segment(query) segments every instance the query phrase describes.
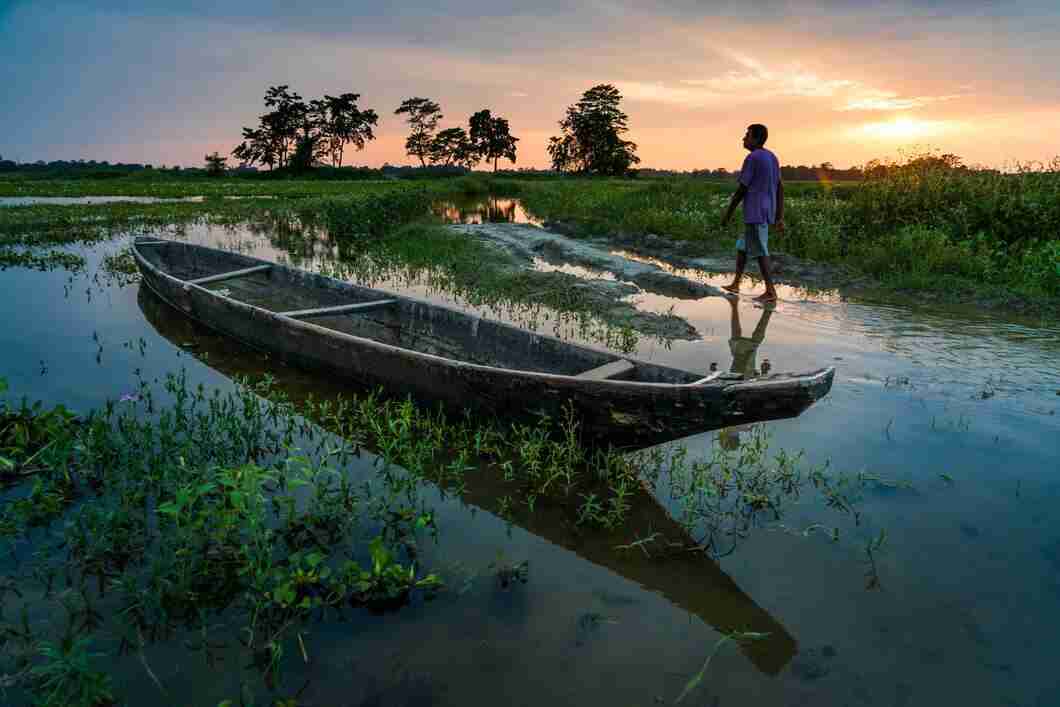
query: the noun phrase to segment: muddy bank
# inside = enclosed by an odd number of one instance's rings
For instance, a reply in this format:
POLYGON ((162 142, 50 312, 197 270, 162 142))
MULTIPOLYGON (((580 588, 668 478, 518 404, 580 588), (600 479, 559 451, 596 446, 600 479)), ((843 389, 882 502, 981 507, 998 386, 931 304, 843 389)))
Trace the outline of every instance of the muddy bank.
POLYGON ((530 225, 488 223, 490 224, 456 225, 449 227, 501 247, 516 258, 529 262, 537 257, 552 265, 559 266, 571 264, 612 274, 618 280, 634 284, 649 292, 682 299, 697 299, 708 296, 725 296, 719 288, 672 273, 656 264, 628 259, 610 252, 611 248, 606 241, 576 239, 530 225))
POLYGON ((507 262, 514 272, 525 277, 532 291, 523 294, 532 301, 547 301, 554 298, 555 293, 570 293, 587 306, 588 310, 611 326, 628 327, 639 333, 665 340, 696 340, 700 333, 682 317, 639 310, 629 299, 646 289, 689 299, 720 292, 715 288, 666 273, 662 268, 612 255, 589 244, 577 242, 530 225, 503 223, 448 225, 450 230, 474 237, 488 247, 499 252, 501 262, 507 262), (588 278, 560 270, 548 271, 534 267, 538 258, 557 267, 574 264, 590 269, 613 273, 616 279, 588 278))
POLYGON ((695 340, 699 338, 698 330, 682 317, 638 310, 627 298, 639 293, 638 288, 628 283, 604 280, 587 280, 569 273, 555 271, 551 272, 533 272, 533 282, 538 294, 528 293, 528 299, 547 301, 545 294, 549 292, 563 292, 570 293, 587 306, 588 311, 611 326, 631 328, 640 334, 664 340, 695 340))
MULTIPOLYGON (((916 307, 944 308, 957 314, 987 309, 1021 316, 1028 321, 1057 321, 1060 317, 1060 300, 1037 299, 1017 294, 999 287, 954 288, 945 290, 904 287, 890 284, 845 265, 807 261, 782 252, 773 252, 774 279, 779 283, 811 291, 836 290, 843 297, 872 302, 881 302, 916 307)), ((605 239, 584 237, 576 224, 558 221, 546 221, 542 227, 550 231, 610 249, 621 249, 645 258, 662 260, 675 269, 697 269, 712 273, 733 273, 735 252, 730 248, 719 250, 717 244, 694 241, 679 241, 650 233, 617 233, 605 239)), ((757 269, 753 264, 749 269, 750 274, 757 276, 757 269)), ((777 245, 783 247, 782 239, 777 245)))
MULTIPOLYGON (((569 228, 551 221, 545 228, 530 225, 497 223, 448 226, 502 250, 528 266, 537 258, 555 267, 574 265, 608 274, 625 283, 632 283, 646 292, 675 298, 692 300, 715 296, 727 296, 717 287, 681 273, 686 270, 706 274, 733 273, 735 260, 732 253, 707 253, 701 244, 674 241, 650 234, 639 236, 619 235, 608 239, 571 237, 555 230, 574 232, 569 228)), ((803 261, 781 253, 773 257, 776 282, 811 291, 863 289, 870 292, 871 281, 842 268, 803 261)), ((751 264, 749 274, 757 277, 757 267, 751 264)))
MULTIPOLYGON (((716 245, 695 241, 678 241, 654 234, 640 234, 618 233, 606 239, 579 239, 611 250, 618 248, 642 257, 663 260, 674 269, 693 269, 713 273, 733 273, 735 265, 735 249, 719 250, 716 245)), ((779 283, 810 290, 855 289, 872 289, 874 280, 847 267, 803 260, 781 252, 773 252, 772 257, 775 280, 779 283)), ((577 237, 579 227, 565 222, 548 221, 543 228, 566 237, 577 237)), ((757 267, 753 263, 749 267, 749 274, 757 275, 757 267)))

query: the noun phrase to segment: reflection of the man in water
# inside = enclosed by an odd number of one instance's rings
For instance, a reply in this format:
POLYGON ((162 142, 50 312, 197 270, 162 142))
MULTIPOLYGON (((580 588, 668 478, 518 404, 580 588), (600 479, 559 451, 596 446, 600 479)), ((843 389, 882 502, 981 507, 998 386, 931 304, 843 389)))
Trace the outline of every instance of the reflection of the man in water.
MULTIPOLYGON (((773 306, 765 306, 751 337, 743 336, 739 311, 738 300, 732 297, 729 301, 731 308, 731 335, 729 343, 733 359, 730 372, 743 374, 745 378, 752 378, 759 375, 756 365, 756 359, 758 348, 763 341, 770 318, 774 310, 773 306)), ((761 374, 765 375, 771 366, 767 359, 763 361, 761 374)))
MULTIPOLYGON (((755 367, 758 349, 764 339, 768 323, 775 308, 772 304, 764 306, 756 326, 750 337, 743 336, 739 310, 739 299, 730 297, 731 315, 731 336, 729 342, 730 349, 733 359, 730 372, 742 374, 746 379, 768 374, 772 363, 767 359, 763 360, 760 371, 755 367)), ((719 443, 724 449, 733 450, 740 446, 740 433, 751 430, 754 425, 738 425, 719 430, 718 435, 719 443)))

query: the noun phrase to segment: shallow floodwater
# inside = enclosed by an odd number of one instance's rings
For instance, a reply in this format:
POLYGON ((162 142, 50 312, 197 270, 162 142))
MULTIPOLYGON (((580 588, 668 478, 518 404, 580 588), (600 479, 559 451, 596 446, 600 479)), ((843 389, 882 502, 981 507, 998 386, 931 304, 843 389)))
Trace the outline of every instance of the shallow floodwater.
MULTIPOLYGON (((1004 317, 947 315, 782 288, 779 306, 765 311, 746 299, 678 300, 642 290, 632 298, 644 309, 678 313, 696 327, 701 338, 688 342, 641 341, 638 356, 702 371, 733 366, 735 350, 743 368, 801 371, 833 364, 838 373, 832 393, 797 419, 768 423, 773 449, 805 450, 808 461, 880 478, 865 490, 860 526, 846 526, 838 542, 806 530, 811 523, 838 521, 816 496, 807 494, 784 516, 784 526, 755 531, 713 569, 697 574, 615 552, 613 560, 593 549, 593 535, 541 522, 509 525, 488 511, 489 503, 430 496, 438 515, 438 544, 425 546, 422 565, 463 579, 437 600, 383 616, 358 615, 346 623, 312 625, 307 631, 309 663, 294 651, 284 665, 292 692, 305 683, 303 704, 592 705, 672 703, 715 646, 725 615, 741 611, 773 625, 761 654, 729 645, 717 654, 689 705, 1052 705, 1060 703, 1054 644, 1060 616, 1060 327, 1007 321, 1004 317), (489 568, 496 561, 529 561, 529 582, 502 589, 489 568), (877 556, 878 588, 867 588, 865 543, 885 529, 887 542, 877 556), (713 597, 729 579, 739 588, 720 604, 713 597)), ((0 273, 1 375, 8 377, 12 392, 85 410, 135 389, 138 375, 150 380, 183 367, 191 384, 230 387, 234 374, 269 372, 292 394, 335 392, 328 381, 288 368, 193 325, 137 286, 98 274, 104 256, 125 245, 117 242, 77 250, 89 260, 84 275, 11 269, 0 273)), ((238 663, 211 669, 172 645, 146 650, 157 677, 185 704, 212 704, 238 695, 238 663)), ((264 229, 189 228, 185 238, 314 269, 327 266, 339 253, 327 240, 286 240, 264 229)), ((134 705, 163 698, 134 655, 116 661, 121 693, 134 705)), ((391 274, 377 284, 461 307, 467 303, 423 281, 409 282, 391 274)), ((693 456, 750 433, 736 428, 682 440, 693 456)), ((571 266, 540 261, 538 267, 606 277, 571 266)), ((476 307, 475 311, 518 321, 521 314, 476 307)), ((725 274, 683 273, 717 284, 725 274)), ((676 501, 663 497, 661 506, 677 513, 676 501)), ((547 314, 533 326, 555 328, 547 314)))
POLYGON ((82 196, 80 197, 0 197, 0 207, 9 206, 54 205, 62 206, 69 205, 92 205, 112 203, 140 203, 144 204, 163 203, 176 203, 185 202, 200 203, 206 199, 202 196, 197 196, 174 198, 167 198, 140 196, 82 196))
MULTIPOLYGON (((113 203, 138 203, 145 204, 168 203, 201 203, 207 200, 205 196, 172 197, 172 198, 140 196, 91 196, 69 197, 0 197, 0 207, 43 205, 63 206, 76 205, 93 205, 113 203)), ((273 196, 221 196, 224 200, 257 199, 273 199, 273 196)))
POLYGON ((435 202, 431 209, 448 223, 459 224, 506 223, 520 223, 540 225, 542 221, 529 213, 518 199, 498 197, 463 196, 435 202))

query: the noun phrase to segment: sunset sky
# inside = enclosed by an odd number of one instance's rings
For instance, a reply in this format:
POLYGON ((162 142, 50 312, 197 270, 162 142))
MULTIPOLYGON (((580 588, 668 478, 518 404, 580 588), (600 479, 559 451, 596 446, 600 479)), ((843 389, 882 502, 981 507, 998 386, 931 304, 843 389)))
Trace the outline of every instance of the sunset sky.
POLYGON ((0 156, 21 161, 75 158, 199 166, 205 152, 229 152, 239 140, 241 126, 256 124, 268 85, 286 83, 307 98, 350 91, 362 94, 361 105, 381 114, 377 140, 345 161, 354 164, 411 164, 403 149, 405 126, 392 112, 404 97, 425 96, 441 103, 445 116, 441 127, 464 125, 471 113, 486 106, 509 120, 520 141, 518 166, 547 167, 546 145, 565 109, 593 84, 612 83, 619 86, 645 168, 738 167, 743 129, 751 121, 769 125, 772 146, 785 164, 830 162, 844 167, 918 145, 960 154, 969 162, 1001 166, 1014 161, 1047 160, 1060 153, 1060 5, 1056 0, 911 0, 859 2, 780 0, 717 2, 452 0, 383 3, 327 0, 302 5, 281 0, 109 0, 74 3, 0 0, 0 156))

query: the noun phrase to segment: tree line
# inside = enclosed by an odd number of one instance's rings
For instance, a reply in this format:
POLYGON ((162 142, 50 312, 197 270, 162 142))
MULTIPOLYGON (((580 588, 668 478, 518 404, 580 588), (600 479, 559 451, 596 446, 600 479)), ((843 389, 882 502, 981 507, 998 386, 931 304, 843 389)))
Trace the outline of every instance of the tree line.
MULTIPOLYGON (((359 108, 360 93, 345 93, 307 101, 287 85, 269 86, 263 100, 268 111, 259 117, 258 126, 242 128, 242 142, 230 153, 245 166, 262 165, 273 168, 301 171, 322 163, 341 168, 347 146, 360 151, 373 139, 379 116, 374 110, 359 108)), ((636 144, 622 137, 628 130, 628 116, 620 109, 621 93, 611 84, 600 84, 586 91, 578 102, 568 107, 559 125, 561 134, 550 139, 548 150, 554 170, 590 175, 626 175, 639 161, 636 144)), ((403 100, 393 114, 403 116, 410 131, 405 142, 406 154, 419 160, 421 167, 431 166, 471 168, 484 160, 496 173, 500 159, 516 164, 519 138, 512 135, 509 121, 486 108, 471 115, 465 125, 438 129, 444 116, 438 102, 421 96, 403 100)), ((205 156, 208 173, 224 173, 227 158, 215 153, 205 156)))

